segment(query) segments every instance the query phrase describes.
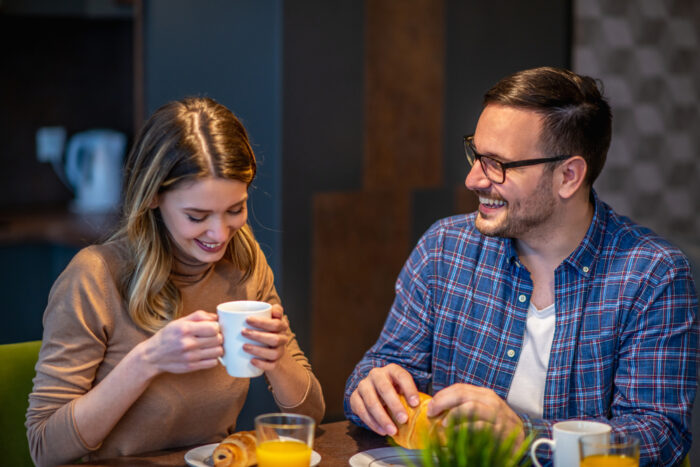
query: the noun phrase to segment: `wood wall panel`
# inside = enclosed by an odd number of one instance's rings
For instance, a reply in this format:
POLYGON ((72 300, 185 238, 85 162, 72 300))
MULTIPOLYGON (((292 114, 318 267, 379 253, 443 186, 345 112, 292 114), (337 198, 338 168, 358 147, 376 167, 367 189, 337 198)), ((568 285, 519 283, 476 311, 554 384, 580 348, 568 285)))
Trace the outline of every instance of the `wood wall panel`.
POLYGON ((544 64, 566 66, 569 30, 566 13, 570 2, 557 0, 520 1, 466 2, 459 0, 380 0, 325 2, 314 0, 306 11, 292 15, 294 20, 286 23, 285 53, 296 52, 287 59, 286 77, 297 78, 298 99, 285 101, 286 114, 285 133, 285 218, 285 301, 291 310, 289 297, 302 298, 292 304, 310 309, 311 336, 308 353, 327 400, 327 421, 341 419, 344 384, 356 363, 377 338, 391 304, 396 276, 418 237, 432 222, 449 215, 474 211, 477 201, 462 185, 467 172, 461 136, 472 131, 481 110, 482 94, 500 78, 514 71, 544 64), (313 44, 345 44, 318 56, 298 46, 316 27, 312 22, 319 16, 333 23, 323 35, 313 37, 313 44), (358 120, 355 82, 362 82, 362 147, 354 147, 358 120), (353 75, 359 57, 363 63, 360 77, 353 75), (337 74, 322 75, 326 70, 341 70, 337 74), (304 211, 308 205, 313 220, 304 211), (354 85, 339 88, 337 83, 354 85))
POLYGON ((410 188, 439 186, 442 182, 442 158, 445 37, 444 6, 442 0, 367 0, 365 4, 366 13, 365 76, 365 114, 366 118, 364 183, 366 188, 376 189, 390 186, 410 188))
POLYGON ((312 345, 313 367, 323 387, 327 405, 327 419, 341 418, 344 386, 348 376, 364 353, 377 339, 393 300, 395 280, 411 249, 412 197, 414 190, 441 187, 444 179, 442 159, 445 33, 443 0, 367 0, 365 6, 364 164, 361 190, 342 193, 317 193, 313 196, 312 273, 312 345))
POLYGON ((323 387, 330 418, 336 418, 342 414, 342 404, 345 381, 366 350, 376 341, 394 297, 393 285, 409 250, 409 197, 407 193, 394 190, 369 190, 361 192, 316 194, 313 201, 312 308, 313 368, 323 387))

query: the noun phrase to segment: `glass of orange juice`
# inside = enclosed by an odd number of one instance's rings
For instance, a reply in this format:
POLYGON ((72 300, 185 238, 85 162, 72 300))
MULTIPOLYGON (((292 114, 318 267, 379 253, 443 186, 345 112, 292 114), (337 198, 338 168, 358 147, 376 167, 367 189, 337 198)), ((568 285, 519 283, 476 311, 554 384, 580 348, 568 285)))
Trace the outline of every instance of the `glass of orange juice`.
POLYGON ((273 413, 260 415, 255 418, 256 446, 257 463, 258 467, 309 467, 311 459, 315 427, 315 423, 312 418, 304 415, 287 413, 273 413))
POLYGON ((596 437, 584 436, 579 439, 580 459, 580 467, 638 467, 640 458, 639 441, 637 438, 621 432, 612 432, 603 437, 596 437))

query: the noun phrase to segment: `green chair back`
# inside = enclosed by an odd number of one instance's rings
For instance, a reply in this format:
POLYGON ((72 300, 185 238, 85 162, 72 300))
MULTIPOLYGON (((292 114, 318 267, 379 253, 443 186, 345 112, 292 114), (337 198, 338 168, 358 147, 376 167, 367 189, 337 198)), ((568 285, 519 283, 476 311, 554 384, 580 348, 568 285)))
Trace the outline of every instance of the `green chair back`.
POLYGON ((25 417, 28 406, 28 396, 32 389, 32 380, 35 374, 35 367, 38 357, 41 341, 30 341, 21 343, 0 345, 0 445, 3 449, 1 464, 21 467, 25 466, 30 467, 34 465, 30 457, 25 425, 25 417))

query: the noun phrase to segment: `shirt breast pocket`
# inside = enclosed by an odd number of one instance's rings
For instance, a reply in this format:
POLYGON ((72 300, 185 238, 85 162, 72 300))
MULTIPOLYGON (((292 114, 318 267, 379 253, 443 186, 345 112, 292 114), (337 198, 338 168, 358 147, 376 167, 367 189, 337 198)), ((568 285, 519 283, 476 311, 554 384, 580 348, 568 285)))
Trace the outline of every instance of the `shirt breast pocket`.
POLYGON ((574 411, 578 416, 584 415, 594 417, 609 416, 613 393, 616 358, 616 338, 612 328, 605 332, 606 326, 602 326, 599 330, 583 328, 576 349, 576 354, 572 370, 571 392, 574 411))

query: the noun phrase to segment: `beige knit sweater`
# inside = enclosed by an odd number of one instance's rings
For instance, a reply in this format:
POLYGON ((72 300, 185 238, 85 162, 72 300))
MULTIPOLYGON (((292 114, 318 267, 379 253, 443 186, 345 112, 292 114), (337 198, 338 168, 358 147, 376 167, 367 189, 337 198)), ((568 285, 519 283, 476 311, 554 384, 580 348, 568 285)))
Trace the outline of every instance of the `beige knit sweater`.
MULTIPOLYGON (((126 273, 124 244, 112 242, 80 250, 52 287, 43 320, 44 334, 26 421, 31 454, 36 464, 42 466, 68 462, 81 458, 88 460, 128 455, 163 449, 217 442, 235 430, 236 420, 247 395, 249 379, 230 377, 222 366, 185 374, 163 374, 157 377, 126 413, 100 446, 86 446, 74 423, 73 408, 75 401, 101 381, 129 351, 152 334, 137 327, 129 317, 117 287, 116 278, 126 273)), ((200 309, 214 313, 219 302, 243 299, 279 303, 271 271, 258 247, 258 265, 249 279, 240 284, 241 272, 224 259, 213 266, 187 266, 178 260, 174 277, 182 296, 185 315, 200 309)), ((286 350, 309 371, 310 387, 304 400, 294 407, 279 407, 284 410, 307 414, 320 421, 325 409, 320 384, 311 372, 309 364, 293 335, 286 350)))

